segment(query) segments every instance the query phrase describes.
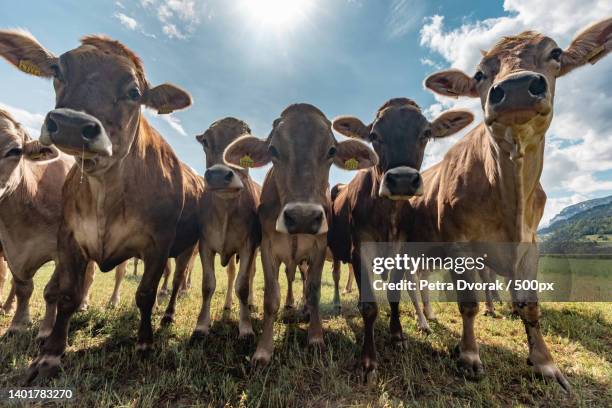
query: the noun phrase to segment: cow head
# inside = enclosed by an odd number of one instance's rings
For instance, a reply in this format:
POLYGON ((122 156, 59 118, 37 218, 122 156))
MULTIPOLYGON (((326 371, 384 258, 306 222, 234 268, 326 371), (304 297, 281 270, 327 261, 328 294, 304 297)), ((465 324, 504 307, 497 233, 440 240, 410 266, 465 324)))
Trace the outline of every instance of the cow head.
POLYGON ((562 50, 553 39, 532 31, 527 31, 515 36, 505 37, 485 53, 473 76, 469 76, 458 70, 449 70, 436 73, 425 79, 425 86, 439 94, 455 97, 460 96, 479 97, 484 113, 484 120, 492 135, 504 145, 504 141, 524 148, 541 142, 552 118, 555 87, 557 78, 588 62, 593 64, 608 53, 612 47, 612 19, 606 19, 587 28, 577 35, 568 48, 562 50))
POLYGON ((441 138, 451 135, 460 130, 472 122, 473 116, 470 112, 457 110, 445 112, 432 122, 427 121, 416 103, 408 98, 396 98, 388 101, 379 109, 373 122, 366 126, 358 117, 345 116, 334 119, 333 128, 340 133, 351 138, 358 138, 371 143, 379 158, 378 168, 383 175, 378 192, 379 196, 393 199, 407 199, 413 196, 422 194, 423 190, 422 180, 419 171, 423 160, 425 148, 430 139, 441 138))
POLYGON ((32 140, 26 132, 11 116, 7 111, 0 110, 0 200, 8 195, 18 186, 23 176, 25 161, 36 163, 45 163, 59 158, 59 151, 55 148, 51 146, 43 146, 36 140, 32 140))
POLYGON ((258 167, 273 162, 272 177, 267 177, 267 182, 274 182, 279 197, 281 210, 276 222, 276 231, 293 234, 324 234, 328 229, 325 208, 327 201, 329 171, 332 163, 344 169, 351 170, 367 168, 377 163, 377 155, 363 143, 353 140, 337 142, 333 134, 330 122, 322 112, 314 106, 306 104, 294 104, 285 109, 279 118, 274 121, 272 130, 266 141, 250 136, 241 137, 227 147, 225 157, 226 162, 247 167, 258 167))
POLYGON ((20 31, 0 31, 0 55, 17 67, 30 74, 53 79, 56 96, 56 108, 47 114, 40 139, 43 144, 53 144, 66 153, 83 158, 78 162, 88 174, 100 174, 125 157, 130 150, 139 128, 142 105, 155 109, 160 113, 166 113, 189 106, 192 100, 186 92, 170 84, 151 87, 145 77, 143 64, 136 54, 119 42, 102 36, 90 36, 82 38, 80 46, 57 57, 43 47, 28 33, 20 31))
POLYGON ((196 136, 196 140, 202 145, 206 156, 206 167, 205 178, 208 189, 225 197, 231 197, 242 190, 244 186, 239 173, 248 174, 248 170, 243 169, 225 162, 223 156, 225 150, 233 141, 242 136, 251 133, 249 126, 244 122, 231 116, 214 122, 203 134, 196 136))

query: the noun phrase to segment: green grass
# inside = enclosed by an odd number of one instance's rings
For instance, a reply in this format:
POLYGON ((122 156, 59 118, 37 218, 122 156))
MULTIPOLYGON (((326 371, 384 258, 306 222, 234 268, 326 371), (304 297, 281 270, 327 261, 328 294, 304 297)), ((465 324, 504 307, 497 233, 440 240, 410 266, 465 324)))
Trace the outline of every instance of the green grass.
MULTIPOLYGON (((306 347, 306 324, 276 322, 275 328, 276 351, 272 362, 267 368, 252 370, 248 361, 256 345, 237 341, 237 301, 228 319, 223 320, 222 311, 226 283, 225 274, 219 267, 217 291, 212 304, 213 324, 210 337, 200 344, 190 345, 189 339, 199 311, 201 272, 198 264, 194 277, 194 286, 186 297, 179 299, 176 322, 170 329, 156 331, 155 353, 142 360, 134 350, 138 317, 133 298, 139 279, 128 274, 122 288, 122 300, 119 308, 108 310, 104 308, 112 290, 114 275, 97 273, 93 288, 91 308, 74 316, 69 337, 69 346, 63 361, 64 372, 48 386, 75 388, 78 406, 263 406, 507 406, 511 405, 566 406, 612 406, 612 303, 550 303, 543 306, 543 333, 557 363, 573 385, 573 394, 565 395, 557 385, 534 378, 526 362, 527 353, 526 336, 520 321, 509 318, 509 306, 501 306, 502 319, 479 316, 476 328, 487 376, 479 382, 467 381, 458 374, 448 350, 458 342, 461 330, 461 320, 454 303, 438 303, 433 306, 439 320, 431 324, 434 333, 428 336, 417 333, 412 305, 402 305, 402 323, 409 340, 407 350, 392 347, 388 335, 388 307, 382 307, 376 329, 380 368, 376 384, 363 385, 356 369, 362 336, 362 320, 356 308, 356 293, 343 296, 343 314, 334 316, 331 302, 333 292, 330 265, 326 264, 322 293, 322 302, 326 347, 322 354, 306 347)), ((22 335, 0 338, 0 389, 21 385, 24 371, 37 354, 34 338, 43 309, 42 290, 52 269, 48 264, 38 274, 31 304, 34 323, 30 330, 22 335)), ((261 332, 263 283, 262 272, 258 270, 255 288, 258 310, 253 316, 256 334, 261 332)), ((0 334, 9 326, 10 316, 0 316, 0 334)), ((165 301, 153 317, 158 328, 165 301)), ((295 288, 296 295, 302 293, 299 283, 295 288)), ((281 272, 282 289, 286 280, 281 272)), ((346 282, 346 267, 341 281, 346 282)))

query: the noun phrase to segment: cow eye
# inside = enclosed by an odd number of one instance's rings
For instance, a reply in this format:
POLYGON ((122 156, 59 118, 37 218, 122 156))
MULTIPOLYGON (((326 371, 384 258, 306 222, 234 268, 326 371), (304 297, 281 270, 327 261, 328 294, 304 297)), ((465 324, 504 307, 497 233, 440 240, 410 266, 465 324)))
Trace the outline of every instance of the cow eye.
POLYGON ((270 146, 268 150, 269 150, 270 155, 275 158, 277 158, 279 157, 279 153, 277 149, 273 146, 270 146))
POLYGON ((5 155, 6 158, 11 157, 20 156, 22 153, 22 149, 20 148, 13 148, 9 150, 5 155))
POLYGON ((556 48, 552 50, 550 54, 550 58, 555 60, 559 62, 562 54, 563 53, 562 49, 558 48, 556 48))
POLYGON ((208 148, 208 141, 205 139, 202 140, 202 145, 206 148, 208 148))
POLYGON ((373 133, 370 133, 369 138, 371 142, 373 142, 379 140, 378 136, 375 132, 371 132, 373 133))
POLYGON ((474 76, 474 79, 478 82, 479 82, 484 79, 484 73, 482 71, 478 71, 474 76))
POLYGON ((140 90, 137 88, 131 88, 128 92, 128 96, 131 100, 136 101, 140 99, 141 95, 140 90))
POLYGON ((423 133, 423 139, 429 140, 432 136, 432 132, 431 129, 425 129, 423 133))
POLYGON ((334 147, 331 147, 328 152, 328 157, 330 157, 330 158, 335 156, 337 151, 338 150, 334 147))

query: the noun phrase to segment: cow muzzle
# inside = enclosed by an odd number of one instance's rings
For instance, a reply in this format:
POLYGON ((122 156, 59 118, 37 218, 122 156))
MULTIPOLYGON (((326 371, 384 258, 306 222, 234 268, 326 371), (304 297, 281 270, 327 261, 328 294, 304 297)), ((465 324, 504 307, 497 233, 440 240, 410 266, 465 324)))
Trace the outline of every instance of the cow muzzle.
POLYGON ((106 132, 104 127, 98 119, 86 113, 65 108, 61 108, 50 111, 47 115, 43 124, 40 139, 41 143, 47 145, 53 144, 65 153, 75 156, 93 157, 98 155, 108 157, 112 156, 112 143, 106 132))
POLYGON ((391 169, 385 172, 379 190, 379 196, 395 200, 406 200, 414 196, 419 196, 423 194, 423 183, 420 173, 416 169, 406 166, 400 166, 391 169))
POLYGON ((496 83, 490 88, 487 99, 485 113, 485 121, 488 126, 496 122, 508 125, 518 125, 526 123, 535 117, 548 115, 552 111, 551 96, 548 81, 543 75, 529 71, 525 71, 509 75, 502 80, 496 83))
POLYGON ((318 235, 328 232, 328 226, 324 209, 322 205, 309 203, 301 203, 297 202, 285 205, 278 218, 276 224, 276 231, 289 234, 305 234, 318 235))
POLYGON ((205 177, 206 185, 209 190, 220 193, 238 193, 245 187, 239 176, 229 167, 221 164, 217 164, 212 166, 206 170, 204 177, 205 177))

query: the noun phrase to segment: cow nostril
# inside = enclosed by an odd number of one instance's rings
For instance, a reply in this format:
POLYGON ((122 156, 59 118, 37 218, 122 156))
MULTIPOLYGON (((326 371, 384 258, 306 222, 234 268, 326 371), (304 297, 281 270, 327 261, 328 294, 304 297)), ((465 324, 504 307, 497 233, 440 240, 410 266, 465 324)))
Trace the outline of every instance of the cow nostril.
POLYGON ((291 227, 295 225, 296 224, 295 220, 288 212, 284 212, 285 225, 288 227, 291 227))
POLYGON ((505 93, 503 89, 499 86, 495 86, 490 89, 489 99, 490 103, 494 104, 498 104, 500 102, 504 99, 505 93))
POLYGON ((420 183, 420 179, 419 175, 415 175, 412 180, 412 187, 416 188, 419 187, 420 183))
POLYGON ((224 178, 226 182, 230 182, 231 181, 233 177, 233 173, 230 171, 228 172, 227 172, 225 176, 224 177, 224 178))
POLYGON ((533 79, 530 83, 529 88, 529 93, 534 96, 541 96, 545 94, 547 90, 547 86, 546 81, 543 76, 537 76, 539 77, 533 79))
POLYGON ((97 124, 90 124, 92 125, 88 125, 83 128, 81 133, 84 138, 89 140, 93 139, 99 135, 101 130, 99 125, 97 124))
POLYGON ((391 173, 387 175, 386 180, 386 184, 391 187, 395 186, 396 184, 396 180, 393 174, 392 175, 391 173))
POLYGON ((49 133, 54 133, 58 131, 58 126, 56 122, 53 119, 49 118, 47 119, 46 128, 49 133))

